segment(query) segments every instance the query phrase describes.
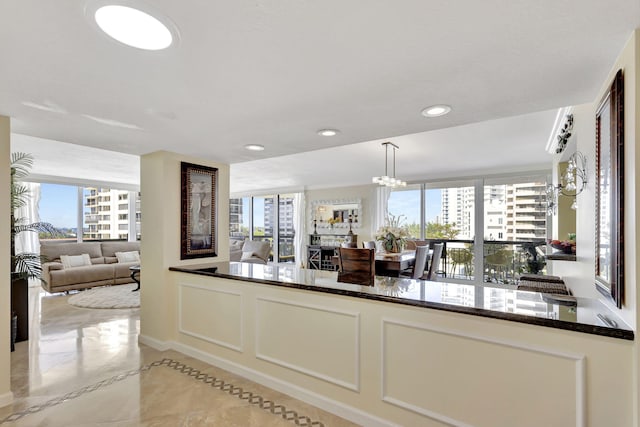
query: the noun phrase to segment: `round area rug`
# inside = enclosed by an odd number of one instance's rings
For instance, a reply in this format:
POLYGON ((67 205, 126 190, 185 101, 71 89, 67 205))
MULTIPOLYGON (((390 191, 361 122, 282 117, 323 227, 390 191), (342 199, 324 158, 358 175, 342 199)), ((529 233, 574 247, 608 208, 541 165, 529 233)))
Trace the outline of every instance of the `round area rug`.
POLYGON ((94 288, 80 292, 68 298, 68 303, 75 306, 85 308, 109 309, 122 308, 136 308, 140 306, 140 292, 131 292, 137 285, 133 283, 131 284, 107 286, 94 288))

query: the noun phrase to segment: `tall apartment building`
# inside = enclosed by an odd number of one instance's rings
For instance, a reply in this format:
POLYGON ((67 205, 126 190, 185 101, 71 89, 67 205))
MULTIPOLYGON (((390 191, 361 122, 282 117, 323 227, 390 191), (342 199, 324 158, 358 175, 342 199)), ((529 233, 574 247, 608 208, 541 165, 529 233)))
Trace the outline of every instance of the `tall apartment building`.
MULTIPOLYGON (((128 239, 130 217, 129 200, 130 194, 136 194, 129 191, 94 187, 86 187, 84 190, 84 217, 83 238, 88 240, 91 239, 128 239)), ((139 194, 138 192, 135 202, 135 216, 134 220, 136 225, 136 238, 140 238, 140 207, 139 194)))
MULTIPOLYGON (((545 191, 546 185, 544 181, 527 183, 484 185, 484 239, 489 240, 501 240, 518 241, 545 238, 546 234, 546 212, 545 191)), ((455 187, 443 189, 441 193, 442 223, 455 223, 459 232, 458 239, 473 239, 475 235, 474 213, 475 209, 474 187, 455 187)))
POLYGON ((546 219, 547 213, 545 196, 546 184, 543 180, 542 182, 521 183, 507 186, 507 196, 506 200, 507 214, 506 223, 507 221, 506 235, 509 240, 521 240, 544 239, 546 236, 546 219))

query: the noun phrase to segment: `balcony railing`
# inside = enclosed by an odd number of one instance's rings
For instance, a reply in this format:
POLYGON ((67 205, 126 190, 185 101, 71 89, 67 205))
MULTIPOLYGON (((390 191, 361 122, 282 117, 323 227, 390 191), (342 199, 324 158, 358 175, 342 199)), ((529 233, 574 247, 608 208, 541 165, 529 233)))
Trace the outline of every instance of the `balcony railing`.
MULTIPOLYGON (((525 273, 545 272, 544 257, 544 239, 533 239, 525 241, 495 241, 487 240, 483 241, 484 251, 482 266, 482 281, 488 283, 515 284, 521 275, 525 273), (535 252, 537 261, 533 261, 535 252)), ((473 240, 427 239, 431 242, 445 244, 443 254, 440 265, 437 270, 441 276, 452 279, 475 281, 477 276, 475 269, 475 257, 474 244, 473 240)))

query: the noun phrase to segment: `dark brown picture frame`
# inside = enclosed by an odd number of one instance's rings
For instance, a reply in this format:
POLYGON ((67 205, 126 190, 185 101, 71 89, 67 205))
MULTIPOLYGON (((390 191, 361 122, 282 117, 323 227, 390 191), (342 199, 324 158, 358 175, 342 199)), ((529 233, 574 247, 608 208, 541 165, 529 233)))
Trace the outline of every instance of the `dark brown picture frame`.
POLYGON ((217 193, 218 169, 189 163, 181 162, 181 254, 180 259, 185 259, 217 256, 217 193))
POLYGON ((624 142, 624 83, 623 72, 619 69, 608 91, 604 96, 596 112, 596 205, 595 274, 596 288, 602 293, 613 300, 618 308, 621 308, 624 300, 624 142))

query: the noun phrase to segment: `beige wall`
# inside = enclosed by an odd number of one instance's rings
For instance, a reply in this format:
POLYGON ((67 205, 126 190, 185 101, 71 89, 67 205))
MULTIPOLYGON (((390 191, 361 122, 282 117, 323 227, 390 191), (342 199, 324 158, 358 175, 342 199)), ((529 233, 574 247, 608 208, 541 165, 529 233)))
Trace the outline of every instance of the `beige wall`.
POLYGON ((638 91, 640 76, 638 69, 640 58, 639 32, 637 29, 623 50, 592 103, 577 106, 574 110, 574 131, 577 138, 577 149, 587 156, 589 182, 585 191, 577 197, 579 206, 576 220, 578 262, 553 261, 553 273, 563 276, 569 286, 576 295, 580 296, 604 299, 594 288, 595 244, 595 112, 602 97, 609 87, 617 70, 622 68, 624 72, 625 98, 625 219, 625 299, 623 308, 619 310, 606 301, 606 304, 628 323, 634 330, 638 330, 636 310, 638 306, 636 284, 637 280, 638 248, 640 237, 637 221, 638 203, 637 190, 640 177, 636 173, 640 158, 636 148, 639 123, 637 119, 637 113, 640 109, 640 98, 638 91))
POLYGON ((4 260, 0 264, 0 407, 12 402, 13 396, 10 390, 10 306, 10 269, 8 260, 10 256, 10 220, 10 210, 7 202, 10 198, 10 118, 0 115, 0 200, 4 201, 0 206, 0 251, 0 260, 4 260))
POLYGON ((173 153, 162 151, 141 156, 141 224, 142 230, 141 253, 141 279, 143 283, 141 291, 141 335, 163 340, 172 336, 175 330, 174 315, 174 292, 168 284, 168 270, 170 266, 197 264, 214 261, 224 261, 229 259, 229 165, 183 156, 173 153), (180 260, 180 165, 181 161, 218 168, 218 244, 217 257, 186 260, 180 260))

